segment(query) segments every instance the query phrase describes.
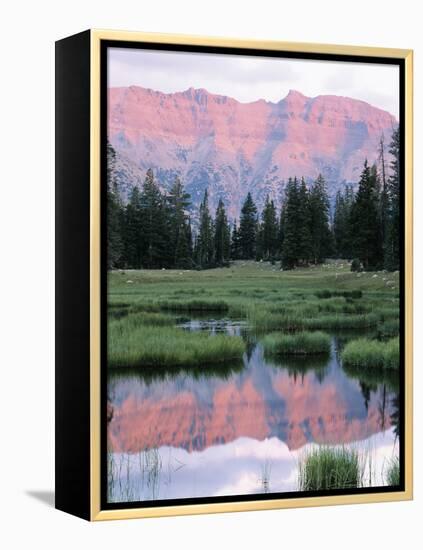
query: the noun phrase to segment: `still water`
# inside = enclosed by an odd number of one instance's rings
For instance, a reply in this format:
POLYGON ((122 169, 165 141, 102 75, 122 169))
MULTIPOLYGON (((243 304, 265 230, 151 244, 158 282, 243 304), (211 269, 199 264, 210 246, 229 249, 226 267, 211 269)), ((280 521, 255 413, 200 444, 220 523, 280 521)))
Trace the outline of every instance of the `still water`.
POLYGON ((396 380, 365 377, 343 370, 339 357, 339 351, 348 339, 357 335, 333 334, 331 354, 326 358, 274 360, 265 357, 258 337, 253 336, 242 321, 195 319, 181 326, 184 330, 205 330, 211 333, 223 332, 244 336, 248 350, 239 364, 230 364, 216 370, 176 371, 159 374, 147 374, 137 370, 110 372, 108 382, 108 501, 115 502, 251 494, 267 492, 285 492, 298 490, 298 464, 301 457, 316 445, 345 445, 357 449, 365 467, 365 485, 383 485, 387 464, 398 451, 398 389, 396 380))

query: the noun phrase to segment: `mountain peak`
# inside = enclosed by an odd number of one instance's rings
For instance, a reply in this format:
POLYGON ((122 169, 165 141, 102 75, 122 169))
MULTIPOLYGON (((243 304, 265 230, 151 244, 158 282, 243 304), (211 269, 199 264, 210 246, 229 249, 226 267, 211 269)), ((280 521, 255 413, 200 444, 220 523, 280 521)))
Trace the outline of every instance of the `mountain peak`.
POLYGON ((290 89, 288 93, 284 99, 287 100, 304 100, 309 99, 309 98, 300 92, 296 90, 292 89, 290 89))

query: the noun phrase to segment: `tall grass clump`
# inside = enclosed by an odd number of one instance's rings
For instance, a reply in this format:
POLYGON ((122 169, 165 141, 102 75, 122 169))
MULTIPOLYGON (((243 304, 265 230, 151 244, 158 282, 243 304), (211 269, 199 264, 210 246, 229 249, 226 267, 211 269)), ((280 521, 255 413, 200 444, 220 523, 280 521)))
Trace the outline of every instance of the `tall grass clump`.
POLYGON ((328 299, 334 297, 341 297, 355 299, 361 299, 363 294, 361 289, 357 289, 350 291, 345 291, 325 289, 322 289, 315 292, 315 296, 321 299, 328 299))
POLYGON ((348 367, 363 368, 396 369, 399 367, 399 337, 384 342, 362 338, 352 341, 347 344, 342 352, 341 356, 343 364, 348 367))
POLYGON ((389 463, 386 473, 386 481, 387 485, 392 486, 396 486, 400 485, 400 462, 398 457, 394 457, 389 463))
POLYGON ((195 300, 177 301, 163 301, 158 303, 159 308, 163 310, 178 311, 204 311, 223 312, 227 312, 229 308, 228 303, 222 300, 203 300, 193 299, 195 300))
POLYGON ((328 334, 321 332, 297 332, 299 333, 287 334, 273 333, 265 336, 262 341, 265 353, 277 355, 297 355, 320 354, 329 354, 331 341, 328 334))
POLYGON ((381 337, 394 336, 398 334, 399 334, 400 328, 400 324, 399 319, 389 319, 383 323, 379 326, 378 331, 381 337))
POLYGON ((336 314, 326 314, 306 320, 305 325, 307 329, 324 329, 328 330, 353 329, 366 328, 377 325, 378 321, 377 315, 369 313, 369 314, 346 315, 336 314))
POLYGON ((139 326, 143 325, 161 327, 174 325, 176 321, 175 317, 161 313, 155 312, 144 312, 142 311, 138 313, 132 313, 120 321, 122 326, 126 331, 130 331, 139 326))
POLYGON ((132 327, 129 331, 127 324, 117 321, 109 324, 108 339, 108 363, 110 367, 193 367, 202 365, 223 363, 227 361, 240 360, 245 350, 245 345, 242 338, 225 335, 210 335, 199 332, 189 332, 173 327, 163 327, 139 325, 132 327))
POLYGON ((320 447, 313 450, 307 454, 300 460, 299 467, 299 474, 298 483, 300 491, 312 491, 356 488, 362 485, 364 470, 363 466, 356 451, 343 448, 320 447))

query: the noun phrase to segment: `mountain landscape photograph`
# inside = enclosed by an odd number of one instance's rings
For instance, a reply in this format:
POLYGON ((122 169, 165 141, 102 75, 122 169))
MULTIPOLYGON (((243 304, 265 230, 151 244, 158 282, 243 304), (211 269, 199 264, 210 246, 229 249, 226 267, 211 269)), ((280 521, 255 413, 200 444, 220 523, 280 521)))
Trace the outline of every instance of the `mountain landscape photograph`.
POLYGON ((400 394, 401 268, 401 219, 402 189, 399 67, 394 64, 275 57, 108 47, 107 62, 107 179, 104 183, 107 195, 107 500, 109 504, 262 495, 305 494, 387 487, 400 488, 401 398, 400 394))

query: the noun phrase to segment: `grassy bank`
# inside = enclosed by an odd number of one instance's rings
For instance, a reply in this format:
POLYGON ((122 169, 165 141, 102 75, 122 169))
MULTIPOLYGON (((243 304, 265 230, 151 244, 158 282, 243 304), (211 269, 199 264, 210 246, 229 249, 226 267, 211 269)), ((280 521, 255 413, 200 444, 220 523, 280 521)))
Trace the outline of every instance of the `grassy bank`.
POLYGON ((272 333, 265 336, 262 341, 265 353, 273 355, 299 355, 322 354, 329 354, 331 340, 329 335, 321 332, 298 332, 300 333, 288 334, 272 333))
POLYGON ((114 321, 109 324, 108 339, 108 363, 110 367, 186 367, 222 363, 242 358, 245 348, 245 344, 241 338, 223 335, 210 336, 203 333, 191 333, 174 327, 162 326, 130 325, 129 318, 122 321, 114 321))
POLYGON ((378 369, 397 369, 399 366, 399 338, 397 337, 386 342, 361 338, 347 343, 341 355, 343 364, 347 367, 378 369))
POLYGON ((363 475, 363 467, 361 463, 357 452, 343 448, 320 447, 313 450, 300 460, 299 469, 299 478, 298 483, 300 491, 313 491, 337 489, 348 489, 360 487, 362 483, 363 475))

